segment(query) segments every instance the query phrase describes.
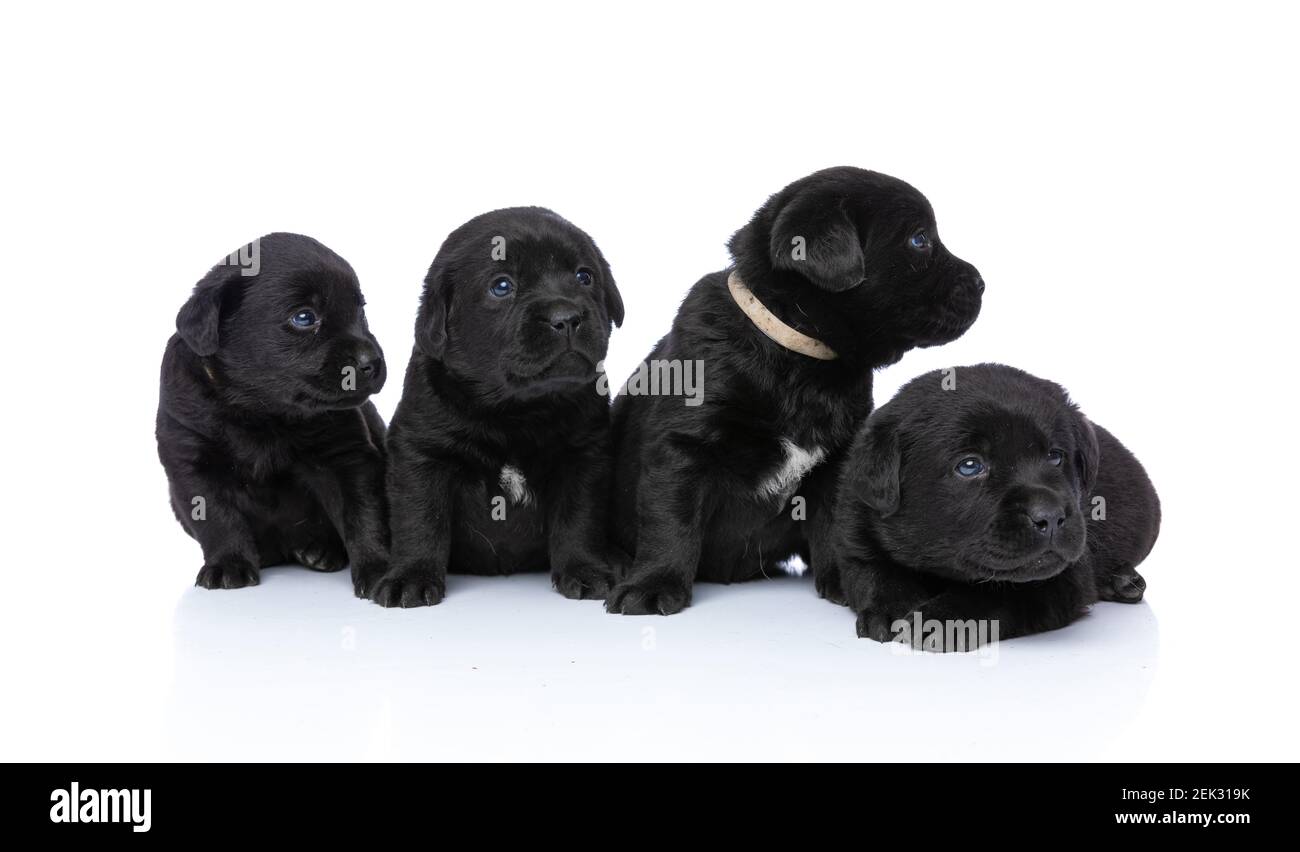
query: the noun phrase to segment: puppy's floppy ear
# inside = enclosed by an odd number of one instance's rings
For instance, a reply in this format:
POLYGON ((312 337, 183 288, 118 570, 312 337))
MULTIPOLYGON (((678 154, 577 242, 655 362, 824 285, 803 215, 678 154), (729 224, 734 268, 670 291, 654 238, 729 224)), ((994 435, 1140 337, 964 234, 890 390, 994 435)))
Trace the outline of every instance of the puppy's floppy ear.
POLYGON ((623 301, 609 266, 602 253, 597 248, 596 252, 601 269, 601 277, 605 287, 605 301, 608 314, 616 327, 621 327, 625 314, 623 301))
POLYGON ((1073 421, 1072 426, 1075 448, 1073 461, 1081 480, 1081 496, 1084 500, 1090 495, 1097 478, 1100 459, 1099 445, 1095 431, 1089 419, 1076 408, 1072 408, 1073 421))
POLYGON ((843 200, 819 195, 803 194, 786 203, 778 213, 772 226, 769 249, 771 262, 775 268, 799 273, 821 288, 833 292, 842 292, 859 284, 865 278, 865 260, 857 227, 844 210, 843 200))
POLYGON ((190 349, 200 356, 210 356, 219 349, 219 334, 222 303, 230 286, 243 278, 243 267, 226 262, 214 266, 195 286, 191 297, 180 309, 176 318, 177 333, 190 349))
POLYGON ((598 247, 595 254, 601 263, 601 279, 604 283, 604 310, 610 312, 610 318, 618 328, 623 328, 623 294, 619 293, 619 286, 614 283, 614 273, 598 247))
POLYGON ((446 324, 448 309, 449 287, 447 282, 449 274, 446 264, 435 261, 426 278, 420 306, 417 316, 415 331, 415 340, 417 348, 429 358, 440 359, 444 351, 447 340, 446 324))
POLYGON ((884 419, 870 418, 859 432, 849 453, 840 484, 841 499, 859 499, 878 512, 881 517, 888 517, 898 510, 900 499, 900 482, 901 452, 896 433, 895 424, 884 419))

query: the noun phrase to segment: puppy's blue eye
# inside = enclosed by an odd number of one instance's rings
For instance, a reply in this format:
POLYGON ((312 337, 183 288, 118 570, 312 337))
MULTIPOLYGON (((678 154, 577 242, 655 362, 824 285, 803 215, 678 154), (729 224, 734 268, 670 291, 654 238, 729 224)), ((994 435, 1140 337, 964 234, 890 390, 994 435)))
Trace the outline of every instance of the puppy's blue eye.
POLYGON ((514 283, 508 277, 501 277, 494 280, 489 288, 489 292, 494 296, 499 298, 503 298, 509 295, 514 289, 514 283))
POLYGON ((924 250, 930 247, 930 239, 924 231, 918 231, 909 238, 909 245, 913 248, 919 250, 924 250))
POLYGON ((1058 449, 1054 449, 1049 452, 1047 458, 1048 463, 1054 466, 1060 466, 1064 459, 1064 453, 1058 449))
POLYGON ((955 469, 958 474, 963 477, 973 477, 978 475, 985 470, 985 465, 977 458, 971 456, 960 461, 955 469))
POLYGON ((581 286, 590 286, 593 282, 594 279, 592 273, 584 268, 578 270, 575 274, 576 279, 581 286))
POLYGON ((294 327, 304 329, 312 328, 319 323, 319 319, 314 311, 307 309, 302 309, 293 314, 290 318, 290 322, 294 327))

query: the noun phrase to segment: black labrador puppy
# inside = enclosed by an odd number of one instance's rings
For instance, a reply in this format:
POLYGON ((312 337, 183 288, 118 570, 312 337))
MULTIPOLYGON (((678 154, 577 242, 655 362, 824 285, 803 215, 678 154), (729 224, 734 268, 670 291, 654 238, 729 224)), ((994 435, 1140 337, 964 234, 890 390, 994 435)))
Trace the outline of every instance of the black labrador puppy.
POLYGON ((1141 600, 1146 584, 1136 569, 1155 544, 1161 517, 1159 498, 1140 463, 1112 434, 1087 420, 1059 385, 1002 365, 988 364, 931 372, 911 381, 887 404, 874 413, 856 439, 845 465, 836 507, 834 552, 848 603, 858 614, 858 635, 882 641, 900 638, 933 650, 963 650, 971 646, 968 630, 931 630, 923 637, 914 626, 995 623, 997 637, 1006 638, 1059 628, 1073 621, 1098 599, 1132 603, 1141 600))
POLYGON ((369 572, 381 571, 387 562, 387 531, 383 500, 383 422, 368 398, 385 384, 383 353, 367 325, 358 278, 346 261, 313 238, 276 232, 250 243, 213 268, 198 284, 180 312, 163 358, 156 432, 160 459, 168 476, 171 504, 180 524, 203 546, 204 564, 196 579, 199 587, 231 589, 258 584, 262 567, 292 561, 320 571, 336 571, 351 563, 355 584, 369 572))
POLYGON ((388 485, 393 550, 390 571, 368 594, 379 605, 405 607, 437 604, 444 596, 447 571, 488 575, 549 569, 556 588, 569 598, 603 598, 614 575, 606 540, 610 466, 609 399, 598 369, 605 355, 612 322, 621 326, 625 310, 608 264, 590 236, 549 210, 533 207, 499 210, 476 217, 454 231, 442 245, 426 277, 403 394, 390 426, 388 485))
POLYGON ((898 361, 909 349, 946 343, 962 335, 978 315, 984 283, 974 266, 952 255, 939 239, 931 206, 917 190, 896 178, 847 166, 812 173, 774 195, 728 243, 735 266, 703 277, 689 292, 671 327, 633 379, 647 372, 658 381, 631 381, 614 403, 616 458, 614 538, 634 559, 631 570, 607 598, 608 611, 627 614, 671 614, 689 605, 694 580, 732 582, 772 574, 793 553, 810 560, 820 594, 838 599, 838 580, 823 569, 802 525, 828 522, 822 506, 833 493, 835 464, 872 408, 872 370, 898 361), (695 375, 694 383, 670 379, 695 375))

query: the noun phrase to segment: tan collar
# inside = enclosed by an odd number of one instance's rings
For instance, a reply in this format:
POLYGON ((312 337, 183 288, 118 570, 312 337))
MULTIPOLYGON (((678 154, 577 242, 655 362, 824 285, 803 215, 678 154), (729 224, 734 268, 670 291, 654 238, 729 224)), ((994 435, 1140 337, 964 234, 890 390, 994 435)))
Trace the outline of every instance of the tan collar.
POLYGON ((798 353, 821 360, 835 360, 838 356, 828 345, 793 328, 771 313, 757 298, 741 279, 737 271, 730 272, 727 283, 730 293, 737 304, 758 329, 771 339, 786 348, 798 353))

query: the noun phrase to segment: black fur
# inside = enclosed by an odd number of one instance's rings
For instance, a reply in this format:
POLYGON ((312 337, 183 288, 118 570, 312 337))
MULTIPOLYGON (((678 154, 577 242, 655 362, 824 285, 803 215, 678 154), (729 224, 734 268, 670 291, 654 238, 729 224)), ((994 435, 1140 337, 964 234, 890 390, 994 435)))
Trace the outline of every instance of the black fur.
POLYGON ((828 344, 841 357, 826 362, 785 349, 761 333, 738 307, 727 289, 728 270, 709 274, 692 287, 672 326, 647 360, 704 361, 703 404, 688 407, 680 396, 618 396, 615 402, 616 470, 614 538, 635 559, 630 573, 609 595, 608 610, 628 614, 672 614, 689 605, 693 580, 732 582, 770 574, 792 553, 810 558, 821 592, 838 597, 838 581, 820 568, 799 521, 792 518, 791 492, 759 497, 756 490, 783 462, 782 438, 808 449, 820 447, 828 459, 801 483, 809 523, 818 523, 819 505, 833 488, 836 461, 871 408, 872 370, 897 361, 911 347, 942 344, 961 335, 978 315, 983 283, 974 267, 952 255, 938 239, 931 207, 919 192, 896 178, 845 166, 814 173, 776 193, 729 242, 736 269, 759 300, 786 323, 828 344), (908 241, 920 231, 929 235, 929 246, 916 249, 908 241), (806 257, 795 257, 796 238, 804 240, 806 257))
POLYGON ((858 634, 883 642, 895 638, 896 621, 915 623, 915 615, 938 622, 997 621, 1000 639, 1063 627, 1098 600, 1139 602, 1146 584, 1135 569, 1153 547, 1159 529, 1161 504, 1141 464, 1115 437, 1083 416, 1060 386, 1006 366, 988 364, 928 373, 910 382, 872 416, 858 435, 845 464, 836 501, 833 550, 847 602, 858 614, 858 634), (975 476, 963 477, 956 468, 969 458, 984 468, 975 476))
POLYGON ((336 571, 351 563, 355 583, 387 563, 387 538, 382 489, 384 424, 368 397, 383 386, 385 373, 381 349, 368 329, 356 275, 346 261, 311 237, 279 233, 266 236, 242 250, 257 266, 223 261, 202 278, 177 316, 177 329, 164 350, 156 427, 159 455, 169 480, 171 503, 179 522, 202 546, 205 561, 196 584, 208 588, 236 588, 259 583, 261 567, 292 561, 316 570, 336 571), (289 318, 308 307, 321 321, 312 328, 295 328, 289 318))
POLYGON ((392 510, 392 560, 389 572, 368 594, 383 606, 433 605, 444 597, 447 571, 489 575, 550 569, 556 589, 570 598, 602 598, 614 576, 605 540, 609 479, 609 399, 597 380, 612 325, 623 321, 623 306, 609 266, 589 236, 554 213, 541 208, 513 208, 481 215, 455 230, 442 245, 427 275, 403 392, 389 432, 388 494, 392 510), (531 493, 520 503, 503 485, 506 465, 522 474, 531 493), (516 288, 503 298, 492 295, 488 289, 504 275, 516 288))

